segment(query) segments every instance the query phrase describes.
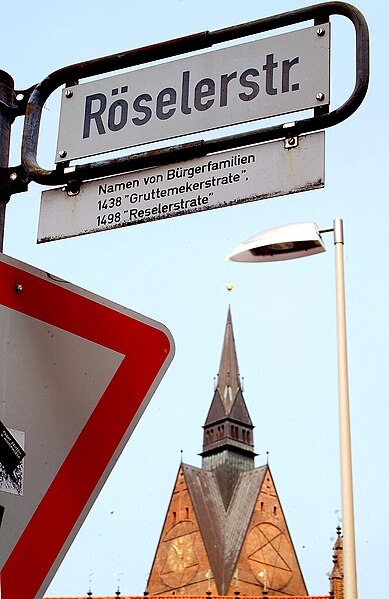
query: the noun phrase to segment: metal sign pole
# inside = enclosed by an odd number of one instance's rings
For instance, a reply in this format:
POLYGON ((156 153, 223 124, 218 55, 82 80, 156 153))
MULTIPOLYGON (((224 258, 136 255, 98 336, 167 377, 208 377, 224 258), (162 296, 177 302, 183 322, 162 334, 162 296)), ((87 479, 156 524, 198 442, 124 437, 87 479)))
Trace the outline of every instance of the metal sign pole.
MULTIPOLYGON (((14 93, 14 82, 11 76, 3 70, 0 70, 0 169, 8 168, 9 164, 9 157, 11 130, 11 126, 13 121, 12 108, 14 93)), ((11 195, 10 190, 5 187, 0 180, 0 252, 3 252, 3 247, 6 207, 11 195)))

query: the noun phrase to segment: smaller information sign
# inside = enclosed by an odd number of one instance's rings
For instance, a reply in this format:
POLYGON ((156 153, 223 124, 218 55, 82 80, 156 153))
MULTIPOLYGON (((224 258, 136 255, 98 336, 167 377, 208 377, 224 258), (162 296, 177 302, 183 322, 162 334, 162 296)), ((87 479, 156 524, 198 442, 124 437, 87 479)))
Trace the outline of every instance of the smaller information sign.
POLYGON ((43 242, 188 214, 273 197, 324 187, 324 131, 298 137, 295 145, 288 146, 283 140, 250 146, 166 166, 158 167, 88 182, 81 185, 80 192, 75 196, 68 195, 65 187, 42 192, 38 232, 38 242, 43 242))

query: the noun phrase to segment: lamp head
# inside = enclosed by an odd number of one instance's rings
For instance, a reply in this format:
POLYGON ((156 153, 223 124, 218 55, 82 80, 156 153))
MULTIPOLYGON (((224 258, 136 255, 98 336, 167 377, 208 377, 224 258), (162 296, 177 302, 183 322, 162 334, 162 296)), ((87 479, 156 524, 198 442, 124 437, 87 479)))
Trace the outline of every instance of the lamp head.
POLYGON ((315 223, 295 223, 265 230, 256 234, 237 246, 230 255, 229 259, 233 261, 244 262, 266 262, 293 259, 326 251, 319 229, 315 223))

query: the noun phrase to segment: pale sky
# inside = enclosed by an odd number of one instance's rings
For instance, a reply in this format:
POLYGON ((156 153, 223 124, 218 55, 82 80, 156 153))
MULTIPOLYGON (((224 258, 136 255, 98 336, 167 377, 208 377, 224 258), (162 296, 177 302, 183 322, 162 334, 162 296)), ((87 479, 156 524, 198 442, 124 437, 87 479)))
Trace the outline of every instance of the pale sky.
MULTIPOLYGON (((379 596, 389 584, 387 557, 389 553, 387 506, 388 484, 387 386, 388 268, 386 243, 389 212, 387 205, 387 100, 388 8, 384 2, 361 0, 357 5, 368 21, 371 39, 371 79, 368 93, 361 107, 346 121, 326 131, 324 189, 316 190, 36 245, 41 185, 31 184, 28 192, 13 196, 7 208, 4 252, 167 325, 176 342, 175 358, 50 585, 46 597, 84 596, 90 587, 94 595, 113 595, 118 585, 123 595, 140 595, 144 591, 180 461, 200 467, 202 429, 212 397, 229 303, 231 307, 240 371, 244 379, 244 396, 255 427, 254 438, 258 466, 266 462, 266 454, 310 595, 328 594, 328 573, 332 566, 332 547, 341 518, 337 394, 334 252, 331 234, 324 237, 328 252, 308 259, 260 265, 231 263, 224 259, 236 245, 258 231, 282 224, 308 220, 328 228, 337 216, 344 219, 346 288, 357 561, 359 597, 379 596), (227 282, 234 284, 231 292, 226 291, 227 282)), ((29 2, 22 0, 3 9, 2 68, 13 76, 16 89, 25 89, 63 66, 207 30, 215 30, 305 6, 297 0, 275 0, 271 3, 243 0, 239 2, 172 0, 137 3, 129 1, 29 2)), ((342 17, 332 19, 331 58, 331 110, 343 104, 354 86, 353 26, 342 17)), ((44 167, 54 168, 59 112, 58 93, 45 102, 39 155, 44 167)), ((12 165, 19 164, 21 119, 14 125, 12 165)), ((281 117, 281 123, 302 117, 298 114, 281 117)))

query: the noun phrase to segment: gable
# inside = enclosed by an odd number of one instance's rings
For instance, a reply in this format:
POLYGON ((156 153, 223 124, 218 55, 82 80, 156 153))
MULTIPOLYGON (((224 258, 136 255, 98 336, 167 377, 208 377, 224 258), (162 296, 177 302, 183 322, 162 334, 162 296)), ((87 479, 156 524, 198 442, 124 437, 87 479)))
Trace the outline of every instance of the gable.
POLYGON ((252 427, 252 422, 245 402, 243 396, 242 391, 239 389, 235 398, 230 414, 230 418, 238 421, 247 425, 247 426, 252 427))
POLYGON ((262 594, 264 580, 258 575, 265 572, 267 587, 270 593, 282 596, 308 595, 275 486, 268 465, 241 472, 237 481, 227 511, 224 505, 215 473, 181 463, 155 556, 147 587, 149 595, 186 595, 196 596, 205 595, 210 591, 216 595, 234 595, 238 587, 241 595, 254 596, 262 594))
POLYGON ((194 508, 188 490, 186 478, 184 474, 184 465, 181 464, 178 473, 152 566, 147 586, 148 595, 205 595, 209 585, 208 580, 204 575, 210 570, 210 566, 194 508))
POLYGON ((218 389, 216 389, 214 394, 204 427, 208 426, 214 423, 225 419, 226 415, 224 406, 218 389))
MULTIPOLYGON (((244 542, 236 565, 239 575, 241 595, 259 594, 258 586, 263 588, 265 575, 269 595, 308 595, 307 591, 280 502, 269 467, 267 467, 251 518, 247 528, 244 542)), ((230 584, 230 595, 235 589, 234 585, 230 584)))

